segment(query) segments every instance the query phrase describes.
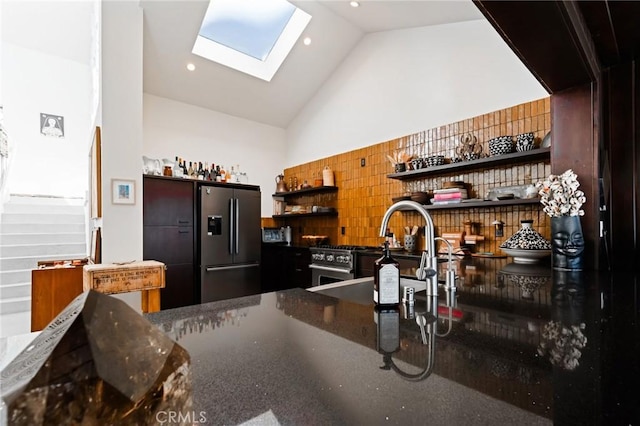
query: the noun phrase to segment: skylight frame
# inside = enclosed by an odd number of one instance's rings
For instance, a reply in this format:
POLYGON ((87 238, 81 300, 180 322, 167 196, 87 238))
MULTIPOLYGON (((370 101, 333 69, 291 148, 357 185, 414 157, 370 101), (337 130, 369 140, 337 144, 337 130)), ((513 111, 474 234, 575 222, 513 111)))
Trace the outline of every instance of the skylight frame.
MULTIPOLYGON (((269 82, 280 67, 307 26, 312 16, 295 6, 295 11, 265 60, 261 60, 209 39, 198 34, 192 50, 194 54, 269 82)), ((212 7, 214 0, 208 6, 212 7)))

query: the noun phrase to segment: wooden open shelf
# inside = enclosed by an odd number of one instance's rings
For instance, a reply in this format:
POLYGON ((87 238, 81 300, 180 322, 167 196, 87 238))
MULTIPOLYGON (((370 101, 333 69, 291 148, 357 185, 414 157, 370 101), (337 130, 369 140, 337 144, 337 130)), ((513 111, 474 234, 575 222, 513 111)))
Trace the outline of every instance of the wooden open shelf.
MULTIPOLYGON (((461 209, 479 207, 499 207, 515 205, 523 205, 540 204, 540 199, 538 197, 531 199, 515 199, 492 201, 474 201, 437 205, 431 205, 433 204, 423 205, 425 209, 430 210, 453 209, 461 209)), ((401 209, 401 211, 412 211, 412 209, 401 209)))
POLYGON ((337 216, 339 212, 335 211, 331 211, 333 212, 300 213, 295 213, 279 215, 274 215, 271 217, 276 218, 299 218, 306 217, 329 216, 337 216))
POLYGON ((322 186, 318 187, 315 187, 298 190, 285 192, 279 192, 272 194, 272 197, 280 197, 289 198, 291 197, 308 195, 318 193, 326 193, 337 192, 338 188, 337 186, 322 186))
MULTIPOLYGON (((488 168, 508 164, 518 164, 527 163, 539 160, 550 160, 550 148, 539 148, 529 151, 521 152, 517 152, 467 161, 446 164, 439 166, 435 166, 414 170, 397 173, 388 174, 387 178, 402 180, 411 180, 427 176, 488 168)), ((469 207, 468 203, 463 203, 466 207, 469 207)))

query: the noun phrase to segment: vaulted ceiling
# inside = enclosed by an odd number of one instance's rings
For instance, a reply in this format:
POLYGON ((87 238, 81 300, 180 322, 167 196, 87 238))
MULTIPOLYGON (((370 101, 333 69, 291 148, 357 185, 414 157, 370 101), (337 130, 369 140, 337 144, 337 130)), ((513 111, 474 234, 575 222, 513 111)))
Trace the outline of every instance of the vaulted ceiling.
POLYGON ((142 0, 140 4, 144 11, 144 92, 275 126, 286 128, 366 33, 466 21, 484 18, 472 1, 440 1, 362 0, 359 8, 351 8, 348 0, 291 0, 295 5, 313 16, 302 37, 311 37, 311 45, 305 46, 300 39, 270 83, 266 82, 194 55, 191 51, 208 4, 208 0, 142 0), (196 70, 191 72, 186 69, 186 63, 196 64, 196 70))

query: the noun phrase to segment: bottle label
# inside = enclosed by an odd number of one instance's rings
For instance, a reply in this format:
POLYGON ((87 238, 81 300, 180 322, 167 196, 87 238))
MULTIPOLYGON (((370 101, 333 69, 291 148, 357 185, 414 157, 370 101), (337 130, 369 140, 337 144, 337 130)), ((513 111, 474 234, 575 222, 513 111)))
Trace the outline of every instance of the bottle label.
POLYGON ((379 279, 378 304, 398 304, 400 300, 399 270, 395 264, 386 264, 381 267, 379 271, 379 279))

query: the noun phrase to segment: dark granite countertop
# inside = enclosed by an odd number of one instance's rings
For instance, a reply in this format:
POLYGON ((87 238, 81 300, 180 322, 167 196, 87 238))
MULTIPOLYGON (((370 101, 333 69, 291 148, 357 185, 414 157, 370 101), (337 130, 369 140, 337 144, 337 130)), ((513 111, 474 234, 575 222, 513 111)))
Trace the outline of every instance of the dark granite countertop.
MULTIPOLYGON (((295 289, 147 314, 149 319, 186 349, 191 355, 194 392, 194 411, 202 414, 202 424, 238 424, 257 418, 260 425, 275 419, 281 425, 326 425, 429 424, 437 425, 636 424, 640 418, 634 390, 639 383, 638 282, 636 277, 598 276, 592 272, 562 273, 544 269, 533 275, 522 269, 510 270, 506 261, 486 269, 486 261, 465 266, 456 299, 456 307, 449 312, 440 296, 434 331, 438 335, 425 346, 417 319, 403 319, 387 333, 388 318, 381 319, 382 327, 375 323, 370 283, 318 293, 295 289), (553 364, 548 353, 539 354, 542 341, 557 349, 561 337, 546 339, 554 327, 586 337, 584 348, 575 338, 570 356, 553 364), (390 358, 377 348, 389 340, 399 348, 390 358)), ((427 312, 427 298, 418 294, 414 313, 427 312)))

